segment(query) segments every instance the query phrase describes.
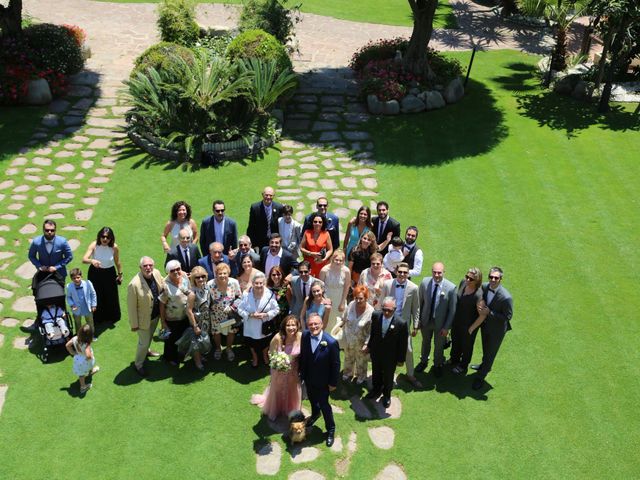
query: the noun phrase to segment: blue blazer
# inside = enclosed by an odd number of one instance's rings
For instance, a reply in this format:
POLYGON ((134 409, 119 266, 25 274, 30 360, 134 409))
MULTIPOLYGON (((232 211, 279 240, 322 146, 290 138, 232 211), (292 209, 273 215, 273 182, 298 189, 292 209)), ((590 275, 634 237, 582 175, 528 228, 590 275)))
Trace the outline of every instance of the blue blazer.
MULTIPOLYGON (((206 270, 208 275, 208 280, 214 279, 214 268, 212 264, 211 257, 210 255, 206 255, 198 260, 198 264, 206 270)), ((229 260, 227 256, 223 254, 223 262, 230 266, 231 271, 230 276, 236 278, 234 277, 238 275, 235 271, 234 265, 230 264, 229 260)))
MULTIPOLYGON (((83 290, 86 309, 90 312, 93 307, 97 307, 97 295, 91 281, 87 280, 82 280, 81 284, 83 290)), ((67 285, 67 302, 70 307, 77 306, 81 308, 79 297, 76 291, 75 284, 72 282, 67 285)))
POLYGON ((53 247, 51 253, 47 253, 44 236, 42 235, 35 238, 32 242, 29 249, 28 257, 32 264, 38 269, 43 266, 47 267, 52 266, 56 267, 57 272, 64 278, 67 276, 66 266, 73 260, 73 255, 70 247, 65 237, 56 235, 53 239, 53 247))
POLYGON ((333 338, 326 331, 322 333, 321 343, 316 349, 315 354, 311 349, 311 335, 308 330, 302 333, 301 348, 301 353, 299 359, 300 375, 307 385, 321 389, 325 389, 329 386, 337 386, 340 369, 340 354, 338 341, 333 338), (326 342, 326 346, 322 346, 322 342, 326 342))
POLYGON ((200 236, 199 240, 200 246, 200 250, 203 255, 207 255, 209 251, 209 245, 213 242, 221 242, 224 246, 224 252, 228 253, 230 249, 236 248, 238 243, 237 225, 235 221, 229 217, 225 216, 223 238, 221 239, 216 238, 214 224, 215 221, 214 216, 207 216, 202 222, 200 228, 200 236))

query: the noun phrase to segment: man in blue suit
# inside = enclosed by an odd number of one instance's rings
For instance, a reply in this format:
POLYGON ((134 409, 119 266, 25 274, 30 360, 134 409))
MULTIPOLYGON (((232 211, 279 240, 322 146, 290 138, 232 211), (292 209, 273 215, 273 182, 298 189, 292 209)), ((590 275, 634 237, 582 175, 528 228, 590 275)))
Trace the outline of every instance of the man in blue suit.
POLYGON ((65 238, 60 236, 56 236, 56 232, 57 226, 55 221, 51 219, 45 219, 43 226, 43 235, 36 237, 32 242, 29 249, 28 257, 32 264, 41 272, 57 272, 63 280, 67 274, 66 265, 72 261, 73 255, 70 246, 65 238))
POLYGON ((224 246, 224 253, 228 254, 230 250, 236 248, 238 241, 237 227, 236 223, 232 218, 225 216, 225 203, 221 200, 215 200, 212 205, 213 215, 206 217, 202 222, 200 228, 200 251, 204 253, 208 251, 209 245, 213 242, 221 242, 224 246))
POLYGON ((299 362, 301 379, 305 382, 307 394, 312 407, 311 416, 306 419, 306 426, 312 426, 322 413, 327 431, 326 444, 329 448, 334 444, 335 424, 331 407, 329 403, 329 393, 336 389, 340 370, 340 361, 339 344, 335 339, 322 330, 323 325, 321 317, 316 313, 310 313, 307 319, 308 330, 303 332, 299 362))
POLYGON ((231 275, 235 277, 237 274, 233 266, 229 261, 228 257, 223 252, 224 246, 218 242, 212 242, 209 247, 209 255, 203 257, 198 260, 198 265, 204 268, 207 272, 208 276, 208 280, 213 280, 215 277, 215 272, 216 266, 220 263, 225 263, 231 267, 231 275))

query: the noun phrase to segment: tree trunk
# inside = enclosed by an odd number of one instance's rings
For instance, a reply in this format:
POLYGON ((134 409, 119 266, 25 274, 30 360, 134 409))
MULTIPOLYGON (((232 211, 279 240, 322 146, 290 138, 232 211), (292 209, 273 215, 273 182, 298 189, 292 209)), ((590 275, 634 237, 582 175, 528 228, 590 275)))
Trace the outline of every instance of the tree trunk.
POLYGON ((613 31, 609 30, 605 36, 603 49, 600 61, 598 65, 598 71, 595 84, 595 89, 599 88, 603 78, 607 59, 611 45, 613 35, 613 31))
POLYGON ((413 16, 413 29, 408 48, 403 59, 403 65, 404 69, 422 77, 428 79, 434 79, 435 76, 430 66, 427 54, 427 48, 431 38, 433 30, 433 22, 438 2, 438 0, 409 0, 413 16))
POLYGON ((17 37, 22 35, 22 0, 10 0, 7 7, 0 5, 0 25, 1 35, 7 37, 17 37))
POLYGON ((618 27, 615 32, 615 37, 611 45, 611 59, 606 69, 606 79, 600 99, 598 107, 598 111, 602 113, 608 112, 610 108, 609 104, 615 72, 619 69, 621 61, 624 61, 624 56, 622 52, 625 45, 625 33, 631 20, 627 16, 618 27))
POLYGON ((564 71, 566 68, 566 42, 567 44, 566 36, 567 32, 565 28, 557 24, 557 33, 556 44, 552 55, 551 64, 551 70, 560 71, 564 71))
POLYGON ((501 0, 502 9, 501 14, 502 17, 507 17, 513 14, 515 14, 519 12, 517 5, 515 1, 516 0, 501 0))
POLYGON ((584 27, 582 40, 581 42, 580 55, 586 56, 588 57, 590 51, 592 40, 592 35, 596 28, 599 23, 600 17, 598 16, 594 19, 590 17, 589 24, 584 27))

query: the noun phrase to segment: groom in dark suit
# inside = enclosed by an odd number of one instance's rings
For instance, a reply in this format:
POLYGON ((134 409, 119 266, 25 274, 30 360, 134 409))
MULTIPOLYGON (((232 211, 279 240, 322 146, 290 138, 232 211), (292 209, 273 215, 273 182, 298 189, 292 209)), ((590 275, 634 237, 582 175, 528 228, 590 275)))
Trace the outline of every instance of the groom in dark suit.
POLYGON ((408 327, 402 318, 396 314, 396 301, 394 297, 388 296, 383 299, 382 310, 372 314, 370 337, 365 343, 364 351, 370 353, 372 364, 372 389, 364 398, 374 400, 383 394, 383 407, 388 408, 390 404, 391 393, 394 382, 394 375, 396 366, 402 366, 405 360, 408 346, 408 327))
POLYGON ((322 330, 322 318, 316 313, 310 313, 307 319, 308 330, 304 332, 302 336, 301 351, 299 359, 300 375, 305 384, 308 397, 312 407, 311 416, 306 419, 306 426, 312 426, 322 413, 327 431, 326 444, 329 448, 334 444, 335 424, 331 407, 329 403, 329 393, 336 389, 340 370, 340 361, 339 344, 335 339, 322 330))
POLYGON ((471 367, 478 370, 478 374, 474 380, 472 386, 475 391, 483 387, 485 378, 491 370, 493 363, 507 331, 511 330, 510 320, 513 314, 513 301, 510 293, 501 285, 503 270, 499 267, 492 267, 489 274, 489 282, 482 285, 484 305, 478 305, 478 314, 488 315, 481 326, 481 332, 483 351, 482 363, 471 367))

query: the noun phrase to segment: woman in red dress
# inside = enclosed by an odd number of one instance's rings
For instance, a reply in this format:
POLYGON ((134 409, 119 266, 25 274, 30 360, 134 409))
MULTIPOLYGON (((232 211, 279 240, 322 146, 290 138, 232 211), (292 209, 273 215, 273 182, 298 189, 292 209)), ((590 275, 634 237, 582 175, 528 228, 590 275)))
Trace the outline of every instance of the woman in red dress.
POLYGON ((329 233, 326 230, 326 219, 323 215, 317 214, 312 218, 312 228, 305 231, 300 245, 300 249, 305 260, 309 261, 311 267, 310 272, 313 277, 318 278, 320 270, 326 265, 333 252, 333 247, 329 233))

